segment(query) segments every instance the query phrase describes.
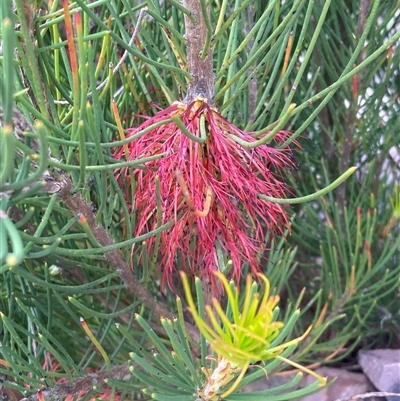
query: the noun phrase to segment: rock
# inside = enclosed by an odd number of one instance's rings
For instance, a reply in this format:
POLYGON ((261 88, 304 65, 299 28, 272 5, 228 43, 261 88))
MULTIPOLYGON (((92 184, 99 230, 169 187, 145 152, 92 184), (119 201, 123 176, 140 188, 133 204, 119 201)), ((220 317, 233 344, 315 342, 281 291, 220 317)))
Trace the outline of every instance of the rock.
MULTIPOLYGON (((328 377, 328 381, 336 378, 335 382, 324 388, 319 392, 314 394, 297 400, 298 401, 332 401, 341 398, 346 398, 368 392, 374 391, 374 388, 364 374, 351 372, 344 369, 340 369, 325 367, 315 370, 319 375, 324 377, 328 377)), ((308 385, 314 382, 315 378, 311 376, 307 376, 304 380, 304 385, 308 385)), ((368 401, 378 401, 378 398, 368 398, 368 401)))
MULTIPOLYGON (((363 370, 370 380, 379 391, 383 391, 396 393, 400 393, 400 349, 395 350, 393 349, 380 349, 376 350, 370 350, 360 351, 358 357, 359 363, 363 370)), ((388 397, 387 401, 395 401, 399 400, 399 397, 388 397)))

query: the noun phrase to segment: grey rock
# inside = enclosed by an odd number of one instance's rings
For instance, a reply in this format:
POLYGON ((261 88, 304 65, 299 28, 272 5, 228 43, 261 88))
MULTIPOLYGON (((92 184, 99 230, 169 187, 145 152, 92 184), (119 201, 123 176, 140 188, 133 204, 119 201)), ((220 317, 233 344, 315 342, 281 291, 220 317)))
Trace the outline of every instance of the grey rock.
MULTIPOLYGON (((338 369, 325 367, 315 370, 321 377, 327 377, 329 381, 336 378, 335 382, 316 393, 305 397, 297 399, 297 401, 333 401, 342 398, 346 398, 369 392, 373 392, 375 389, 366 376, 362 373, 356 373, 348 371, 344 369, 338 369)), ((288 374, 281 373, 264 378, 247 386, 243 391, 247 392, 264 390, 282 385, 293 379, 294 374, 288 374)), ((315 382, 315 377, 307 375, 299 384, 291 389, 294 390, 302 388, 315 382)), ((382 398, 373 398, 369 397, 367 401, 383 401, 382 398)), ((399 399, 392 401, 400 401, 399 399)))
MULTIPOLYGON (((366 375, 378 390, 396 393, 400 393, 400 349, 395 350, 393 349, 380 349, 376 350, 370 350, 360 351, 358 357, 360 365, 366 375)), ((396 401, 400 399, 397 397, 388 397, 387 401, 396 401)))
MULTIPOLYGON (((315 372, 324 377, 327 377, 329 381, 336 378, 335 382, 324 388, 319 392, 314 394, 297 400, 298 401, 332 401, 341 398, 346 398, 373 391, 375 390, 364 374, 351 372, 344 369, 339 369, 326 367, 322 367, 315 372)), ((311 376, 306 376, 304 380, 304 386, 308 385, 314 382, 315 378, 311 376)), ((368 401, 378 401, 378 398, 368 398, 368 401)))

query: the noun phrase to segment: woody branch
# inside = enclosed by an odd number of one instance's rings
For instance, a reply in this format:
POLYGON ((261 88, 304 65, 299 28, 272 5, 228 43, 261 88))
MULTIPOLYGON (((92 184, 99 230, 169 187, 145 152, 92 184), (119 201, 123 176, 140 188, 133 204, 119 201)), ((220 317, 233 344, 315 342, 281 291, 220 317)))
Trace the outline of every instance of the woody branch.
POLYGON ((192 80, 188 83, 186 99, 184 99, 185 103, 189 104, 198 97, 206 98, 210 103, 214 94, 214 86, 212 48, 208 45, 211 35, 211 27, 207 23, 209 20, 209 7, 206 6, 204 0, 184 0, 182 5, 190 11, 191 16, 185 15, 185 21, 187 44, 187 49, 186 47, 188 71, 192 76, 192 80))

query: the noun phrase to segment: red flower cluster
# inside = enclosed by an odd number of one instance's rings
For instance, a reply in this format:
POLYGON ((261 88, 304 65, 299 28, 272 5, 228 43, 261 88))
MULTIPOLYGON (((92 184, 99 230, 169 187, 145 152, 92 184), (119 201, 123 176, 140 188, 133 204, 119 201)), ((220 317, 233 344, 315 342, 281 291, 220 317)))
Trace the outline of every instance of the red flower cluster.
MULTIPOLYGON (((259 270, 259 261, 264 249, 266 232, 281 233, 290 225, 283 206, 260 199, 258 193, 279 198, 285 197, 287 187, 280 179, 278 171, 293 166, 288 149, 280 150, 264 145, 253 148, 246 148, 238 144, 232 136, 248 142, 256 141, 252 135, 242 131, 228 121, 201 98, 188 105, 177 102, 148 119, 136 128, 130 129, 129 136, 137 134, 151 125, 173 117, 179 117, 190 134, 199 139, 203 137, 205 141, 195 141, 174 122, 169 122, 147 132, 128 144, 129 160, 165 153, 161 159, 146 163, 146 170, 138 169, 134 171, 136 182, 136 194, 131 207, 137 212, 136 236, 141 235, 157 228, 155 179, 159 178, 162 203, 162 225, 174 219, 176 224, 161 234, 159 266, 162 274, 162 285, 172 285, 173 272, 176 268, 185 270, 200 276, 205 275, 214 283, 213 270, 219 270, 217 247, 232 259, 234 280, 240 279, 242 264, 247 262, 254 274, 259 270)), ((129 177, 125 168, 116 173, 117 179, 122 183, 129 177)), ((284 142, 289 135, 289 131, 281 131, 275 137, 275 141, 284 142)), ((120 160, 127 156, 126 146, 118 149, 114 156, 120 160)), ((149 252, 154 247, 155 237, 147 241, 149 252)))

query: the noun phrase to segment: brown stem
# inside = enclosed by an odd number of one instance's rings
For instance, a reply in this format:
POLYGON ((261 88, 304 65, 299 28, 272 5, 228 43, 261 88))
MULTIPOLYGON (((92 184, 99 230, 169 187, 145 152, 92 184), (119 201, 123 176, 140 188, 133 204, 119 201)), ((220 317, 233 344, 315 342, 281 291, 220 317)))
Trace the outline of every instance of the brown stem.
MULTIPOLYGON (((356 115, 356 99, 354 99, 351 107, 347 110, 345 121, 346 121, 345 136, 344 141, 342 147, 340 162, 340 169, 339 173, 342 174, 349 168, 352 150, 352 145, 354 140, 354 136, 356 115)), ((337 201, 340 213, 343 213, 346 205, 346 183, 341 184, 337 191, 337 201)))
MULTIPOLYGON (((341 174, 349 168, 352 149, 352 145, 354 140, 354 135, 357 111, 357 98, 354 98, 352 107, 349 107, 345 124, 346 128, 345 133, 345 138, 343 142, 339 174, 341 174)), ((360 4, 360 9, 357 27, 357 37, 359 38, 362 34, 365 28, 366 20, 368 12, 371 6, 371 0, 362 0, 360 4)), ((337 201, 339 209, 342 213, 345 206, 345 201, 346 181, 338 188, 337 197, 337 201)), ((362 62, 365 57, 365 51, 362 51, 358 58, 358 63, 362 62)), ((357 77, 359 87, 361 87, 362 79, 362 74, 360 73, 357 77)))
MULTIPOLYGON (((188 72, 192 75, 192 80, 188 83, 187 92, 184 102, 188 104, 200 97, 204 98, 211 104, 214 94, 214 86, 213 63, 212 46, 208 47, 207 53, 204 55, 202 54, 204 46, 207 40, 207 34, 209 34, 205 18, 209 18, 209 6, 207 7, 206 16, 204 16, 200 0, 183 0, 183 6, 190 11, 191 16, 185 15, 185 23, 187 44, 186 48, 188 72)), ((204 294, 204 298, 205 304, 211 304, 212 295, 211 284, 208 278, 205 274, 202 278, 202 286, 204 294)))
MULTIPOLYGON (((192 76, 192 80, 188 83, 187 92, 184 102, 188 104, 195 100, 198 96, 204 98, 211 102, 214 95, 214 86, 213 65, 212 50, 210 46, 205 57, 201 57, 208 31, 204 17, 202 12, 200 0, 183 0, 183 6, 191 12, 191 16, 194 20, 185 14, 185 21, 187 45, 186 47, 188 71, 192 76)), ((208 7, 207 13, 210 11, 208 7)))
MULTIPOLYGON (((106 253, 105 256, 113 267, 119 274, 127 287, 149 308, 154 310, 154 317, 158 322, 161 317, 173 320, 174 316, 163 304, 155 301, 153 296, 148 292, 146 288, 140 285, 134 273, 130 267, 125 261, 122 254, 119 250, 114 250, 106 253)), ((105 228, 101 225, 96 223, 95 216, 90 205, 84 201, 79 193, 73 194, 70 193, 73 188, 73 183, 69 178, 64 176, 59 193, 61 199, 72 213, 77 216, 84 216, 93 234, 101 246, 108 246, 114 244, 113 240, 109 235, 105 228)), ((186 323, 186 330, 193 340, 197 341, 199 337, 198 331, 190 324, 186 323)))
MULTIPOLYGON (((360 38, 364 30, 368 13, 371 7, 371 0, 361 0, 359 11, 359 17, 357 27, 357 37, 360 38)), ((361 63, 365 58, 365 48, 360 54, 358 58, 358 63, 361 63)))
MULTIPOLYGON (((73 187, 72 181, 66 176, 61 174, 59 179, 50 172, 46 171, 43 178, 46 183, 43 192, 57 193, 62 200, 74 215, 83 215, 86 219, 89 226, 97 240, 103 246, 112 245, 114 242, 102 225, 96 224, 95 217, 91 206, 83 200, 79 193, 73 195, 69 194, 73 187)), ((155 303, 154 297, 148 292, 146 288, 140 285, 134 273, 130 267, 125 261, 122 254, 119 250, 115 250, 106 253, 106 256, 113 268, 117 271, 127 287, 151 310, 155 304, 153 317, 158 321, 162 317, 170 319, 174 319, 173 314, 162 304, 158 302, 155 303)), ((14 111, 14 131, 17 139, 22 140, 24 131, 32 128, 23 115, 19 111, 14 111)), ((186 328, 187 332, 195 343, 199 341, 198 329, 186 322, 186 328)), ((0 128, 3 123, 3 110, 0 106, 0 128)), ((37 150, 37 143, 33 140, 32 147, 37 150)))
MULTIPOLYGON (((249 119, 247 123, 249 125, 253 124, 256 119, 256 115, 255 112, 257 104, 259 83, 256 75, 250 80, 248 85, 249 99, 249 106, 248 111, 249 119)), ((255 15, 254 6, 251 2, 248 8, 248 21, 244 28, 244 32, 246 36, 248 36, 255 23, 255 15)), ((254 45, 254 37, 248 42, 248 58, 254 45)), ((255 71, 255 66, 251 66, 248 71, 248 77, 255 71)))

